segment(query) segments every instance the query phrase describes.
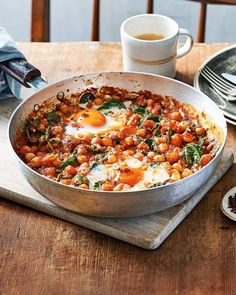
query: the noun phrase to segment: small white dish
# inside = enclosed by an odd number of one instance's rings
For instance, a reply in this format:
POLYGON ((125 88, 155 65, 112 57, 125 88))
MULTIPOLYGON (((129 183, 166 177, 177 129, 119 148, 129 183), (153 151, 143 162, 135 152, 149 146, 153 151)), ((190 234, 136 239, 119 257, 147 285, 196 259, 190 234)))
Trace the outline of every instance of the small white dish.
POLYGON ((229 197, 232 196, 236 195, 236 186, 234 187, 227 192, 223 198, 221 204, 221 209, 224 214, 225 215, 232 220, 236 221, 236 213, 232 212, 230 207, 229 206, 229 197))

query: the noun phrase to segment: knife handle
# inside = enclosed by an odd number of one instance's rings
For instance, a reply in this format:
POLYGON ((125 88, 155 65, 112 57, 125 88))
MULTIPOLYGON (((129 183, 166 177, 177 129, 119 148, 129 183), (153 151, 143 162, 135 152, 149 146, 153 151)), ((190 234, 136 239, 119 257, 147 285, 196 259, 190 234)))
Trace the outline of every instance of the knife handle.
POLYGON ((30 87, 27 83, 35 77, 39 77, 41 76, 41 72, 35 67, 29 63, 25 60, 21 59, 11 59, 13 60, 6 61, 1 63, 0 66, 3 71, 14 79, 21 83, 24 86, 29 88, 30 87))

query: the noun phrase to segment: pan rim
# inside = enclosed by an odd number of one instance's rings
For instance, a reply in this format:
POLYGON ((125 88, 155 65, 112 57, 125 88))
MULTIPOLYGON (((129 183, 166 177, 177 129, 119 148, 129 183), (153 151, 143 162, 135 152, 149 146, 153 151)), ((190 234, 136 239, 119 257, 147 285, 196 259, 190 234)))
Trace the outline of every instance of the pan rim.
POLYGON ((159 75, 144 72, 112 71, 98 71, 96 72, 92 72, 70 77, 62 80, 59 80, 41 89, 22 101, 13 112, 9 120, 7 133, 8 135, 8 140, 16 158, 26 169, 33 173, 38 177, 52 184, 64 189, 81 192, 84 192, 92 194, 97 194, 109 196, 126 194, 133 195, 138 193, 149 192, 153 192, 160 191, 169 187, 173 187, 173 189, 181 183, 183 184, 191 179, 195 176, 200 174, 205 170, 217 159, 224 149, 227 138, 227 126, 226 121, 222 113, 219 112, 224 122, 224 126, 220 126, 223 132, 224 136, 221 145, 218 150, 214 158, 207 165, 203 167, 198 171, 187 177, 172 183, 168 183, 164 185, 157 187, 148 188, 140 190, 128 191, 107 191, 101 190, 85 189, 73 186, 65 185, 50 179, 45 176, 40 174, 31 168, 18 156, 13 147, 10 134, 11 130, 11 126, 13 119, 15 115, 18 111, 30 98, 39 93, 60 83, 70 81, 73 79, 80 79, 84 77, 88 80, 90 76, 99 76, 108 74, 121 75, 125 74, 138 75, 143 75, 153 77, 155 77, 173 82, 184 86, 196 92, 201 96, 208 100, 208 102, 221 111, 216 104, 206 95, 197 89, 181 81, 177 80, 167 77, 159 75))

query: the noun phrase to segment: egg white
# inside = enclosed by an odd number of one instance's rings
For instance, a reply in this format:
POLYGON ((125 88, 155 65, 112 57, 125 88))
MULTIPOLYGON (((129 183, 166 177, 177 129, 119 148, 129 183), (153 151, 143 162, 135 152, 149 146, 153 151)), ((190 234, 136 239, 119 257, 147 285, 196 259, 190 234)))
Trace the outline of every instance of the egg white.
POLYGON ((168 180, 169 180, 170 176, 167 171, 163 164, 158 165, 160 166, 154 167, 150 167, 152 166, 147 167, 147 169, 144 173, 144 178, 131 188, 131 190, 139 190, 148 188, 152 186, 157 183, 163 183, 168 180))

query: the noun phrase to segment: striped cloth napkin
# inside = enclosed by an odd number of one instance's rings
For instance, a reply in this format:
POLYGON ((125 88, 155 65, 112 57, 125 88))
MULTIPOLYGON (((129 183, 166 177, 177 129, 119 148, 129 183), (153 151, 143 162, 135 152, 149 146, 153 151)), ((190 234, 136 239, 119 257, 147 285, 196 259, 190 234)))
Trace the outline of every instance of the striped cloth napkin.
MULTIPOLYGON (((24 59, 26 60, 25 56, 20 52, 15 43, 10 36, 6 30, 2 27, 0 27, 0 63, 8 60, 17 58, 24 59)), ((6 74, 0 69, 0 96, 3 97, 6 95, 11 93, 9 86, 8 88, 8 83, 6 78, 6 74)), ((9 81, 10 77, 8 77, 9 81)))

